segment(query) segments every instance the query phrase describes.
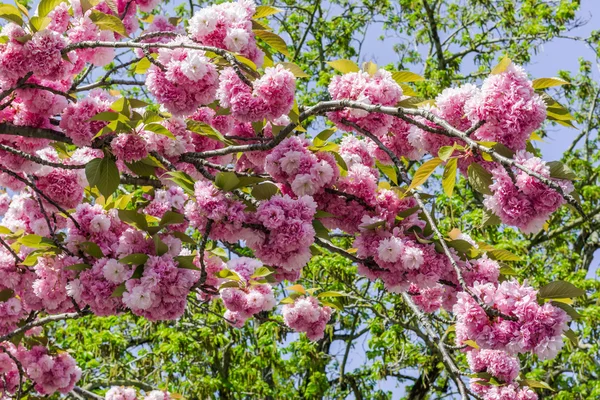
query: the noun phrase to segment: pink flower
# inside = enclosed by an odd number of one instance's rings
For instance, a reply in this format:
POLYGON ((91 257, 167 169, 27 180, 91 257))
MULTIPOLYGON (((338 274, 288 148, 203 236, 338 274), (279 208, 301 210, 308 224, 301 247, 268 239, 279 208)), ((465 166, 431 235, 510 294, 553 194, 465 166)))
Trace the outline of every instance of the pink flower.
POLYGON ((323 338, 326 325, 330 318, 332 312, 331 308, 326 306, 321 307, 315 297, 300 297, 295 300, 293 304, 286 304, 283 308, 283 316, 285 324, 292 329, 299 332, 305 332, 310 340, 316 341, 323 338))
POLYGON ((232 68, 227 68, 221 73, 219 89, 217 96, 222 106, 231 109, 232 114, 240 121, 251 122, 265 119, 274 120, 290 112, 294 102, 295 88, 295 79, 292 73, 281 65, 266 68, 264 75, 253 83, 253 89, 245 84, 232 68))
POLYGON ((140 136, 133 134, 121 134, 111 141, 111 147, 115 155, 119 160, 130 163, 136 161, 138 161, 146 157, 148 153, 145 140, 140 136))

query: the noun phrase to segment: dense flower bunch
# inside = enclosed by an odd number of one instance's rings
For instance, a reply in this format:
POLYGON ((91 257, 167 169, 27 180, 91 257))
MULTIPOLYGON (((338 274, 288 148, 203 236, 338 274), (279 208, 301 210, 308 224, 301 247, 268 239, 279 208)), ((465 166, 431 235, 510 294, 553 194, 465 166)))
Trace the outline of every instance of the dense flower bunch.
POLYGON ((548 303, 539 306, 537 299, 537 291, 530 286, 511 280, 497 284, 489 283, 483 284, 475 283, 472 288, 485 305, 511 317, 516 317, 515 321, 502 318, 494 321, 489 319, 485 311, 472 297, 465 293, 459 293, 453 312, 457 315, 456 338, 457 343, 461 344, 466 340, 473 340, 483 348, 498 349, 505 350, 513 354, 527 352, 533 352, 541 359, 553 358, 563 346, 561 334, 568 329, 567 324, 571 319, 563 310, 548 303))
MULTIPOLYGON (((545 222, 553 212, 566 202, 564 198, 557 192, 530 175, 521 170, 514 169, 511 176, 504 167, 496 167, 491 171, 495 181, 490 187, 494 195, 487 196, 484 202, 485 206, 500 218, 504 223, 516 226, 526 233, 535 233, 541 230, 545 222)), ((522 166, 536 173, 557 183, 565 193, 569 193, 574 189, 570 181, 551 178, 549 166, 539 158, 525 151, 518 151, 515 156, 515 161, 522 166)))
POLYGON ((135 389, 130 387, 123 387, 113 386, 108 390, 104 396, 105 400, 136 400, 139 398, 145 400, 170 400, 173 398, 167 392, 156 390, 149 391, 145 396, 139 397, 138 396, 135 389))
POLYGON ((222 289, 220 295, 224 305, 227 309, 224 316, 233 326, 240 327, 244 325, 245 321, 253 315, 263 311, 270 311, 277 305, 272 288, 269 284, 258 284, 253 281, 253 275, 263 264, 258 260, 245 257, 240 258, 231 260, 227 264, 227 269, 234 272, 239 278, 238 287, 229 287, 222 289))
POLYGON ((289 113, 294 103, 295 85, 295 79, 292 73, 281 65, 273 68, 266 68, 263 76, 253 83, 253 90, 244 82, 232 68, 228 68, 222 71, 218 95, 221 106, 231 109, 232 115, 242 122, 251 122, 266 119, 273 121, 289 113))
MULTIPOLYGON (((187 115, 193 113, 199 106, 208 104, 214 101, 218 85, 218 75, 215 67, 205 55, 204 51, 178 48, 172 49, 161 48, 158 52, 157 62, 164 67, 153 65, 148 72, 146 84, 149 90, 166 109, 175 115, 187 115)), ((171 44, 176 45, 179 41, 175 41, 171 44)), ((182 40, 183 44, 188 42, 182 40)))
POLYGON ((252 61, 258 66, 262 66, 264 54, 256 45, 254 34, 252 31, 252 17, 255 12, 255 5, 253 1, 245 0, 240 1, 209 6, 202 9, 189 21, 189 26, 188 30, 193 40, 208 46, 212 46, 228 50, 236 53, 240 53, 252 61))
POLYGON ((69 393, 81 376, 82 372, 70 355, 64 352, 54 355, 50 354, 47 348, 42 346, 34 346, 29 350, 21 346, 17 347, 7 342, 0 342, 0 378, 0 393, 7 398, 16 393, 19 387, 20 378, 19 367, 15 361, 19 363, 25 374, 34 384, 34 389, 41 395, 51 395, 55 393, 69 393))
MULTIPOLYGON (((129 313, 154 321, 176 320, 184 314, 189 295, 204 303, 217 302, 225 307, 223 318, 237 328, 254 316, 262 318, 274 311, 282 295, 281 282, 297 282, 318 246, 343 255, 357 264, 359 274, 414 303, 411 308, 417 315, 445 310, 456 318, 455 344, 465 350, 472 373, 471 389, 486 400, 532 400, 538 397, 519 380, 519 354, 532 354, 543 360, 557 356, 570 315, 542 298, 526 281, 502 280, 495 250, 462 233, 447 238, 435 231, 436 217, 427 213, 425 192, 418 197, 408 175, 414 162, 426 157, 456 176, 456 166, 476 190, 484 193, 483 205, 503 222, 527 233, 537 232, 573 189, 566 173, 526 151, 529 137, 546 119, 546 106, 521 67, 509 63, 478 86, 468 84, 443 90, 434 100, 414 104, 397 80, 402 75, 368 65, 362 70, 333 77, 328 87, 331 101, 308 109, 295 104, 297 66, 273 62, 266 47, 274 33, 260 29, 255 4, 247 0, 213 5, 197 11, 186 26, 160 15, 139 20, 136 11, 150 12, 159 4, 157 0, 62 2, 48 13, 44 28, 6 23, 0 36, 0 124, 9 128, 0 137, 0 278, 0 335, 9 335, 38 316, 92 313, 101 317, 129 313), (120 82, 111 78, 118 72, 145 75, 144 79, 124 83, 143 85, 157 104, 152 105, 103 89, 120 82), (130 47, 138 59, 111 66, 97 82, 82 86, 95 66, 105 66, 115 61, 115 48, 130 47), (334 125, 313 138, 300 124, 318 115, 326 115, 334 125), (508 162, 492 154, 497 148, 510 155, 508 162), (143 36, 124 40, 143 25, 143 36), (418 108, 398 111, 404 103, 418 108)), ((82 374, 71 357, 25 341, 17 345, 0 342, 0 387, 2 399, 15 394, 21 377, 16 358, 40 395, 70 392, 82 374)), ((313 295, 318 288, 302 290, 282 300, 282 323, 312 340, 322 340, 337 304, 313 295)), ((111 387, 104 397, 108 400, 134 400, 140 396, 133 388, 111 387)), ((144 400, 170 400, 168 392, 152 391, 144 394, 144 400)), ((418 169, 412 177, 425 175, 418 169)))
POLYGON ((318 340, 323 338, 325 327, 330 318, 333 310, 327 306, 320 306, 316 297, 308 296, 310 297, 299 297, 291 304, 286 304, 283 308, 283 316, 285 324, 296 331, 301 332, 305 332, 308 338, 312 340, 318 340))

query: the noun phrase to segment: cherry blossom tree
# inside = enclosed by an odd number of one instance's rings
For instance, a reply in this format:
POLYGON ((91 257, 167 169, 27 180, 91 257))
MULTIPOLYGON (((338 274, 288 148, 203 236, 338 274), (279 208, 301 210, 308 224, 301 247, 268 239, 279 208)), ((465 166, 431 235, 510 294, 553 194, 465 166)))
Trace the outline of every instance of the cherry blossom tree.
POLYGON ((551 390, 548 384, 521 375, 521 364, 554 359, 567 341, 578 342, 570 322, 579 317, 573 303, 587 291, 558 279, 540 287, 516 278, 510 264, 521 257, 441 222, 435 207, 437 197, 452 198, 459 180, 481 199, 482 225, 500 234, 510 226, 524 234, 543 235, 557 210, 566 205, 585 224, 591 217, 572 184, 578 175, 560 161, 546 162, 531 142, 546 123, 572 124, 573 116, 545 90, 570 84, 563 78, 530 78, 525 69, 505 57, 476 84, 466 83, 444 88, 429 99, 417 95, 409 84, 425 80, 416 73, 335 58, 326 63, 335 72, 328 83, 326 98, 304 104, 298 93, 298 81, 310 77, 294 61, 285 42, 267 23, 280 9, 243 0, 197 8, 188 20, 151 14, 159 1, 41 0, 34 11, 20 4, 0 4, 0 17, 6 21, 0 34, 0 197, 0 392, 5 399, 61 393, 90 399, 175 399, 181 396, 160 382, 82 387, 84 368, 66 348, 57 348, 53 334, 62 320, 136 316, 153 323, 182 320, 186 313, 215 313, 214 304, 223 311, 215 316, 237 330, 254 321, 275 323, 285 331, 302 333, 310 342, 324 339, 338 314, 361 306, 375 284, 403 304, 402 313, 415 319, 417 335, 439 359, 449 384, 461 399, 537 399, 536 389, 551 390), (356 287, 343 289, 312 279, 312 283, 301 280, 303 269, 317 257, 340 257, 356 267, 353 273, 364 280, 356 287))

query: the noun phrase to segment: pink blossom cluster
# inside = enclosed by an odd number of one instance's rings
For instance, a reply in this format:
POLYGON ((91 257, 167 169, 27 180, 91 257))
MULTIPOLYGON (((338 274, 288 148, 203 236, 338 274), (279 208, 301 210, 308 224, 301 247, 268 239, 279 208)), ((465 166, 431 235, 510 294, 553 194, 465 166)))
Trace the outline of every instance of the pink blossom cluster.
POLYGON ((289 113, 293 106, 295 94, 295 76, 280 64, 275 67, 268 67, 260 78, 253 82, 253 88, 241 80, 233 68, 227 68, 222 71, 217 96, 222 107, 230 108, 233 116, 243 122, 253 122, 265 119, 273 121, 289 113))
POLYGON ((119 220, 117 214, 117 210, 113 209, 106 211, 99 204, 93 205, 86 203, 82 203, 76 207, 75 211, 72 215, 73 219, 77 221, 79 226, 76 226, 71 218, 67 220, 67 248, 76 254, 81 248, 81 244, 85 242, 92 242, 99 246, 104 255, 108 257, 124 256, 135 252, 135 248, 124 246, 125 240, 119 237, 127 230, 127 225, 119 220))
POLYGON ((144 266, 142 276, 138 279, 129 279, 125 284, 126 290, 123 294, 123 304, 130 308, 133 313, 153 321, 177 319, 183 314, 187 301, 187 295, 193 285, 199 278, 199 272, 178 267, 173 258, 168 255, 160 256, 151 256, 144 266))
POLYGON ((27 378, 34 382, 34 389, 41 395, 47 396, 57 393, 68 394, 80 378, 82 373, 81 369, 77 366, 74 359, 67 352, 60 352, 56 355, 50 354, 47 348, 42 346, 34 346, 29 350, 21 346, 17 347, 7 342, 1 342, 0 347, 0 377, 5 378, 0 380, 0 394, 15 394, 18 389, 20 379, 19 370, 13 358, 19 361, 27 378))
MULTIPOLYGON (((151 34, 157 32, 172 32, 179 35, 185 35, 185 30, 181 26, 175 25, 170 22, 170 19, 163 15, 154 15, 151 22, 141 35, 151 34)), ((171 39, 167 36, 158 36, 147 38, 141 41, 143 43, 168 43, 171 39)), ((136 49, 136 55, 141 58, 145 56, 142 49, 136 49)), ((149 50, 150 53, 158 53, 158 48, 152 47, 149 50)))
POLYGON ((114 315, 123 307, 121 298, 113 296, 113 293, 118 286, 131 276, 133 272, 131 266, 120 263, 115 259, 103 258, 94 263, 92 267, 81 272, 78 278, 71 281, 67 286, 67 291, 76 301, 86 305, 97 315, 102 316, 114 315))
MULTIPOLYGON (((157 60, 164 68, 164 70, 154 64, 147 73, 146 88, 155 96, 156 100, 170 112, 178 116, 191 114, 200 106, 214 102, 218 85, 218 74, 215 66, 206 56, 204 51, 181 48, 169 49, 160 47, 157 60)), ((177 39, 171 44, 182 44, 187 43, 186 39, 177 39)))
POLYGON ((111 146, 113 153, 118 160, 129 163, 141 160, 147 156, 148 152, 146 142, 143 137, 134 133, 130 134, 121 134, 119 135, 111 141, 111 146))
POLYGON ((254 217, 257 223, 265 229, 251 229, 243 233, 247 244, 254 252, 257 257, 267 264, 280 267, 286 272, 297 278, 302 267, 307 264, 311 257, 310 247, 314 241, 315 232, 312 223, 317 206, 311 196, 302 196, 297 199, 293 199, 288 195, 275 195, 268 200, 261 202, 254 217))
POLYGON ((533 89, 532 84, 523 68, 511 63, 503 73, 488 76, 484 81, 480 91, 466 102, 464 107, 466 115, 471 122, 485 121, 485 124, 474 133, 473 137, 479 140, 497 142, 501 143, 514 150, 523 150, 532 132, 540 128, 546 117, 546 107, 541 97, 533 89))
POLYGON ((272 288, 268 283, 258 284, 253 281, 252 274, 264 265, 259 260, 245 257, 241 257, 230 260, 227 264, 227 269, 236 273, 239 277, 238 287, 229 287, 225 288, 220 291, 220 296, 227 310, 223 316, 234 326, 242 327, 247 319, 253 315, 262 311, 270 311, 277 305, 272 288))
MULTIPOLYGON (((332 100, 352 100, 371 105, 394 106, 399 102, 402 96, 402 88, 394 81, 390 72, 380 69, 372 76, 365 72, 355 72, 333 77, 329 85, 329 90, 332 100)), ((352 127, 348 127, 342 123, 343 119, 350 121, 369 131, 379 137, 385 135, 393 122, 393 117, 385 114, 369 112, 357 109, 343 109, 345 110, 331 112, 326 115, 340 128, 346 131, 353 131, 352 127)))
POLYGON ((490 283, 483 284, 476 282, 471 289, 487 306, 511 317, 517 317, 514 321, 509 319, 499 318, 491 320, 483 308, 468 294, 463 292, 457 293, 458 300, 453 309, 457 317, 456 332, 456 342, 460 345, 466 340, 473 340, 482 348, 504 350, 512 354, 528 352, 534 353, 541 359, 554 358, 563 345, 561 334, 568 329, 567 324, 571 319, 563 310, 548 303, 541 305, 537 303, 537 291, 525 283, 520 285, 515 279, 498 284, 490 283))
POLYGON ((284 305, 282 312, 285 324, 292 329, 298 332, 305 332, 308 339, 315 341, 323 338, 326 325, 330 319, 332 310, 329 306, 321 306, 316 298, 311 296, 305 296, 296 298, 293 303, 284 305))
POLYGON ((73 264, 80 264, 84 261, 77 257, 64 255, 53 257, 47 256, 38 258, 38 263, 34 266, 36 278, 32 285, 32 291, 39 300, 36 308, 43 308, 48 314, 56 314, 74 310, 73 302, 67 291, 68 282, 75 277, 76 272, 65 269, 73 264))
MULTIPOLYGON (((90 20, 91 10, 88 10, 85 15, 79 14, 71 21, 72 25, 70 29, 66 32, 68 38, 71 43, 75 43, 85 41, 115 41, 115 34, 109 30, 102 30, 90 20)), ((109 64, 115 57, 115 49, 107 47, 90 48, 78 49, 73 52, 77 55, 77 66, 80 70, 86 62, 96 66, 103 66, 109 64)), ((68 8, 62 3, 53 11, 58 19, 52 19, 56 22, 55 29, 62 33, 67 30, 69 22, 68 8), (67 15, 64 14, 66 8, 67 15)))
MULTIPOLYGON (((106 392, 105 396, 105 400, 137 400, 138 398, 137 394, 135 389, 130 387, 123 387, 113 386, 106 392)), ((141 399, 146 400, 171 400, 171 397, 168 392, 157 390, 153 390, 148 392, 145 396, 141 397, 141 399)))
MULTIPOLYGON (((221 258, 205 250, 203 260, 205 269, 207 276, 204 285, 211 288, 217 289, 223 280, 217 276, 218 272, 228 267, 221 258)), ((198 295, 201 300, 208 300, 214 298, 215 295, 202 292, 198 295)), ((199 255, 199 254, 194 258, 193 262, 196 267, 201 270, 202 266, 199 255)))
MULTIPOLYGON (((160 189, 155 190, 154 195, 151 199, 150 203, 144 208, 144 213, 161 219, 167 211, 174 211, 180 213, 184 211, 185 204, 189 197, 187 194, 185 194, 182 188, 177 186, 172 186, 166 190, 160 189)), ((171 229, 175 228, 172 224, 171 229)))
POLYGON ((32 282, 35 278, 33 273, 24 271, 16 265, 14 257, 3 247, 0 251, 0 275, 2 279, 0 282, 0 291, 7 291, 12 290, 15 295, 11 296, 8 300, 0 303, 0 335, 4 335, 16 328, 19 321, 27 316, 30 309, 29 304, 37 305, 37 297, 31 293, 31 288, 32 282))
POLYGON ((289 183, 294 194, 298 196, 312 195, 333 184, 339 173, 335 160, 329 153, 322 152, 314 153, 307 149, 310 144, 308 140, 302 137, 293 136, 281 142, 265 159, 265 169, 276 181, 284 183, 289 183))
POLYGON ((263 64, 264 53, 257 48, 254 34, 252 30, 252 18, 256 9, 253 0, 239 0, 235 2, 229 2, 204 7, 190 19, 188 31, 192 39, 204 45, 217 47, 241 54, 252 61, 259 67, 263 64))
POLYGON ((75 54, 69 54, 70 62, 62 58, 61 51, 67 44, 67 40, 59 33, 48 29, 41 30, 33 34, 30 40, 17 40, 25 38, 27 34, 22 28, 10 22, 2 31, 3 36, 7 36, 9 40, 4 44, 0 44, 0 88, 5 89, 15 85, 19 79, 25 76, 28 72, 32 72, 37 78, 57 81, 67 78, 70 74, 77 73, 74 69, 75 54))
POLYGON ((241 201, 232 199, 230 195, 225 193, 217 188, 212 182, 202 181, 197 181, 194 186, 195 192, 195 201, 188 202, 185 207, 185 214, 191 226, 203 232, 206 230, 208 220, 213 221, 210 233, 210 237, 216 240, 223 240, 234 242, 238 240, 242 228, 242 224, 246 221, 246 216, 244 212, 245 206, 241 201))
MULTIPOLYGON (((36 195, 26 190, 14 195, 7 211, 6 212, 2 221, 2 225, 8 228, 14 232, 21 230, 21 229, 28 233, 42 236, 46 236, 50 234, 50 229, 46 220, 40 208, 36 195)), ((61 229, 66 226, 65 219, 61 217, 57 216, 56 221, 50 219, 50 225, 53 230, 61 229)))
POLYGON ((467 352, 467 358, 470 369, 475 373, 483 373, 490 374, 500 385, 493 385, 487 384, 488 379, 475 378, 471 379, 471 389, 485 400, 537 400, 537 394, 526 387, 519 387, 515 380, 520 372, 520 363, 518 358, 510 356, 505 351, 484 349, 481 350, 473 349, 467 352))
POLYGON ((105 121, 90 121, 90 119, 101 112, 109 111, 112 103, 115 99, 106 92, 100 89, 95 89, 90 92, 88 96, 74 103, 69 104, 61 116, 60 127, 67 136, 72 139, 74 144, 78 146, 89 146, 94 136, 109 123, 105 121))
MULTIPOLYGON (((516 178, 514 183, 513 178, 504 167, 499 166, 491 171, 495 182, 489 187, 493 194, 485 196, 484 205, 501 219, 503 223, 517 227, 525 233, 535 233, 542 229, 545 222, 553 212, 565 203, 564 197, 555 190, 549 187, 538 179, 516 168, 512 168, 512 175, 516 178)), ((564 193, 569 193, 574 189, 571 181, 551 178, 549 166, 542 160, 525 151, 518 151, 514 158, 518 164, 552 181, 560 186, 564 193)))
MULTIPOLYGON (((358 249, 357 256, 364 259, 372 259, 377 265, 377 270, 365 265, 359 266, 359 271, 371 279, 379 278, 383 280, 388 290, 396 293, 408 290, 412 283, 421 288, 433 287, 449 268, 446 256, 435 251, 435 247, 429 243, 419 243, 415 237, 402 234, 401 228, 394 228, 392 233, 382 229, 370 229, 362 228, 361 233, 355 240, 353 245, 358 249)), ((369 218, 365 218, 366 225, 377 221, 369 218)))

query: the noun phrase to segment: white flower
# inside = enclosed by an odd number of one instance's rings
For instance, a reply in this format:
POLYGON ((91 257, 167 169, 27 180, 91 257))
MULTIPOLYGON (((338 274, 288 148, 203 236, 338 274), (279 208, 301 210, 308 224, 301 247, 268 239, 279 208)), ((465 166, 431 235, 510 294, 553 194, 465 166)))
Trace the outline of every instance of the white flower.
POLYGON ((300 174, 302 175, 297 175, 291 185, 292 189, 295 194, 299 196, 308 195, 313 195, 315 192, 317 187, 310 174, 300 174))
POLYGON ((412 247, 405 247, 404 252, 402 256, 402 261, 405 268, 412 269, 418 269, 423 263, 424 259, 422 250, 418 248, 412 247))
POLYGON ((249 40, 249 35, 247 31, 243 29, 237 28, 235 29, 231 29, 228 33, 224 41, 226 46, 228 50, 235 52, 239 52, 244 49, 247 45, 249 40))
POLYGON ((280 160, 280 166, 283 171, 288 174, 293 174, 297 172, 299 166, 302 153, 297 151, 288 151, 280 160))
POLYGON ((207 64, 208 60, 200 52, 196 51, 189 51, 186 58, 181 64, 180 67, 183 74, 189 79, 193 81, 198 81, 206 75, 207 71, 207 64))
POLYGON ((113 283, 119 284, 125 281, 129 276, 129 272, 126 267, 126 266, 120 263, 114 259, 109 259, 102 269, 104 278, 113 283))
POLYGON ((80 302, 81 300, 82 287, 79 279, 74 279, 67 284, 66 289, 67 294, 71 297, 77 302, 80 302))
POLYGON ((90 223, 90 231, 97 233, 102 232, 107 232, 110 228, 111 222, 109 217, 103 214, 99 214, 92 218, 91 222, 90 223))
POLYGON ((196 14, 194 16, 189 22, 189 31, 192 36, 197 36, 201 37, 206 35, 213 31, 217 24, 219 16, 217 12, 212 8, 204 8, 196 14))
POLYGON ((311 174, 317 183, 318 182, 321 186, 327 185, 333 177, 334 173, 333 169, 330 164, 325 161, 321 160, 319 163, 314 165, 310 170, 311 174))
POLYGON ((153 293, 144 285, 139 285, 134 287, 131 293, 127 292, 123 293, 123 301, 130 309, 146 310, 151 307, 153 300, 153 293))
POLYGON ((398 260, 403 249, 403 245, 400 239, 395 237, 391 237, 381 241, 378 247, 378 255, 380 259, 386 262, 390 262, 394 263, 398 260))

